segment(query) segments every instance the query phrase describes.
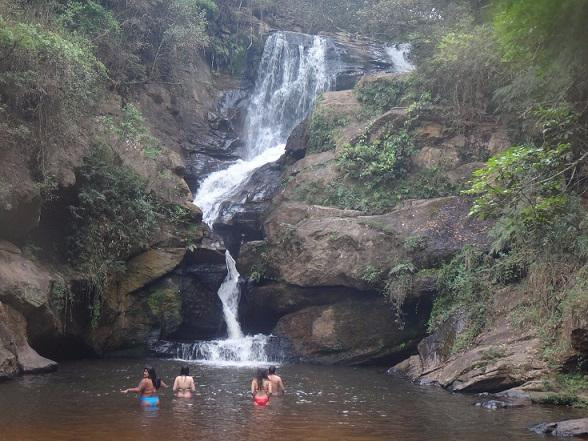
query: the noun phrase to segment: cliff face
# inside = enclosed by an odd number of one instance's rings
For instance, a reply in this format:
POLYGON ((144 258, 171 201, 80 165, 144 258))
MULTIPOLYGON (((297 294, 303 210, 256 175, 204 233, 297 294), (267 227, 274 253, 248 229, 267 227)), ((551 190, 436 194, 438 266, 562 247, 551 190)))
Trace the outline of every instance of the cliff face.
MULTIPOLYGON (((225 74, 214 76, 204 51, 196 49, 177 59, 182 61, 155 72, 148 48, 158 29, 171 18, 158 15, 159 2, 150 2, 139 21, 125 21, 115 32, 128 32, 124 26, 134 26, 134 38, 144 37, 143 52, 132 53, 125 70, 115 63, 135 49, 132 40, 115 55, 111 52, 118 40, 106 32, 96 44, 97 63, 107 64, 109 84, 101 84, 91 103, 68 121, 60 119, 59 107, 42 114, 30 113, 12 86, 0 90, 2 113, 0 163, 0 304, 2 319, 0 362, 0 378, 54 369, 56 364, 36 353, 59 359, 144 347, 148 340, 162 336, 216 336, 223 332, 224 323, 216 291, 225 273, 222 253, 201 244, 209 229, 201 223, 201 211, 192 204, 192 194, 185 179, 188 170, 195 186, 206 154, 200 146, 217 151, 225 148, 226 140, 235 136, 216 113, 221 91, 239 87, 239 81, 225 74), (37 132, 35 124, 56 131, 49 134, 37 132), (183 309, 191 314, 190 325, 183 323, 183 309), (146 71, 151 78, 140 77, 146 71)), ((1 75, 18 75, 25 61, 34 72, 43 53, 61 50, 42 46, 37 54, 21 44, 15 31, 14 49, 21 61, 7 57, 1 65, 1 75)), ((0 26, 20 30, 38 10, 22 11, 14 4, 13 13, 0 26)), ((54 23, 39 22, 39 31, 69 39, 65 30, 53 30, 54 23)), ((103 13, 117 20, 132 12, 121 6, 103 13)), ((61 105, 63 89, 46 89, 49 98, 61 105)), ((159 57, 171 57, 173 52, 162 52, 159 57)), ((70 54, 63 54, 67 62, 74 63, 70 54)), ((80 95, 90 91, 77 90, 80 95)))

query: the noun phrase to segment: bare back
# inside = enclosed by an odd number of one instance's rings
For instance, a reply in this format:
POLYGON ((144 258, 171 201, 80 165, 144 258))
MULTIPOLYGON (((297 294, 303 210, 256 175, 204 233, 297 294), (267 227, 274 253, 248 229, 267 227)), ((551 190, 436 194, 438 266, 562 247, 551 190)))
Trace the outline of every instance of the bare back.
POLYGON ((176 377, 173 386, 173 391, 175 392, 177 397, 191 398, 193 392, 195 392, 195 383, 193 377, 184 375, 183 375, 176 377))
POLYGON ((282 380, 280 376, 273 374, 269 374, 268 378, 271 384, 271 388, 273 393, 277 395, 283 395, 285 391, 285 389, 282 380))

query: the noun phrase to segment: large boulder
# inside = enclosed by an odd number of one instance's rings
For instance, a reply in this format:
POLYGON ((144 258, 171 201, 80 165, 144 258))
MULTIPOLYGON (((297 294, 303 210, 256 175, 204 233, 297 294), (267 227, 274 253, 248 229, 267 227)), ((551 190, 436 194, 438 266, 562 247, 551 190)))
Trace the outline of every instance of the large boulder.
POLYGON ((23 315, 13 308, 4 303, 0 302, 0 381, 21 374, 30 374, 54 371, 57 367, 57 363, 42 357, 30 347, 27 338, 27 324, 23 315))
POLYGON ((505 320, 501 320, 478 337, 470 348, 460 352, 452 353, 451 348, 459 330, 463 330, 463 316, 458 316, 453 324, 444 324, 437 333, 423 340, 418 346, 418 354, 395 366, 392 370, 405 374, 415 381, 425 384, 437 384, 452 391, 465 392, 500 392, 540 379, 546 372, 547 367, 541 356, 541 340, 531 333, 522 333, 505 320))
POLYGON ((60 327, 60 323, 50 307, 50 297, 53 285, 53 276, 48 270, 22 255, 19 249, 10 243, 4 242, 0 249, 0 301, 10 306, 26 316, 29 320, 28 337, 41 334, 50 335, 57 333, 60 327))
POLYGON ((131 259, 127 265, 127 269, 122 277, 116 282, 116 289, 123 294, 133 292, 156 280, 175 269, 182 261, 186 253, 186 248, 163 248, 161 249, 151 249, 131 259))
POLYGON ((277 271, 281 280, 299 286, 343 286, 361 289, 370 288, 365 276, 367 268, 373 268, 384 274, 398 264, 409 260, 422 267, 432 267, 451 257, 467 244, 486 246, 489 223, 468 217, 469 201, 459 197, 446 197, 436 199, 408 201, 398 208, 386 214, 367 216, 357 211, 339 209, 288 202, 279 205, 272 210, 265 224, 271 264, 277 271), (407 246, 407 242, 418 240, 418 247, 407 246))
POLYGON ((535 426, 530 429, 536 433, 552 435, 558 437, 571 437, 588 438, 588 418, 582 418, 580 419, 566 420, 564 421, 548 423, 543 423, 535 426))
POLYGON ((292 343, 297 356, 303 359, 321 363, 353 365, 383 363, 393 360, 398 360, 413 348, 424 332, 424 317, 428 312, 428 308, 422 308, 419 312, 416 307, 406 315, 410 318, 404 322, 399 321, 397 309, 380 296, 358 300, 350 300, 329 305, 309 307, 283 317, 278 321, 273 334, 288 338, 292 343))

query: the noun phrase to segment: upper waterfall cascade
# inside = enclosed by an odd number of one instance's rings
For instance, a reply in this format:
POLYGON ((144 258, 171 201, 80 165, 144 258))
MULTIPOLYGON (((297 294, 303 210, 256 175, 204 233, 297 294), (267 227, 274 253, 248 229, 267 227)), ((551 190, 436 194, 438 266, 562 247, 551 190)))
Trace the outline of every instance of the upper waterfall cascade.
POLYGON ((326 58, 329 40, 323 37, 287 32, 275 32, 268 37, 261 60, 254 91, 250 100, 245 121, 244 135, 245 145, 243 157, 225 169, 211 174, 204 179, 193 202, 203 210, 203 220, 211 227, 218 216, 221 204, 239 190, 241 184, 258 168, 267 163, 276 161, 283 154, 286 141, 293 129, 310 113, 319 94, 328 89, 334 82, 336 72, 327 65, 326 58))

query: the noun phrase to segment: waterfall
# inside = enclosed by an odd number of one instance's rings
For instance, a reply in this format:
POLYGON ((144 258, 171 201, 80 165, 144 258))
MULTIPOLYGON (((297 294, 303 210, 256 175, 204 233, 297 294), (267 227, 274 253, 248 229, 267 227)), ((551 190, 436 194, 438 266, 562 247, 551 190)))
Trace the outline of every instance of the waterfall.
POLYGON ((228 336, 229 339, 239 339, 244 337, 238 320, 238 308, 240 297, 240 290, 238 284, 240 275, 237 270, 235 261, 227 250, 225 254, 228 272, 226 277, 218 291, 218 295, 221 300, 223 307, 223 312, 226 324, 227 324, 228 336))
POLYGON ((203 180, 193 202, 202 209, 204 221, 211 227, 218 216, 221 204, 237 192, 244 181, 258 168, 265 164, 278 160, 284 152, 285 144, 292 130, 310 113, 319 94, 326 90, 334 83, 335 76, 328 68, 325 58, 330 41, 322 37, 288 32, 275 32, 268 37, 262 56, 254 90, 247 111, 244 131, 245 147, 244 157, 223 170, 211 174, 203 180))
MULTIPOLYGON (((326 55, 330 42, 322 37, 289 32, 275 32, 268 37, 261 60, 254 90, 248 107, 244 131, 245 147, 243 157, 225 169, 211 174, 203 180, 193 202, 202 209, 204 221, 212 228, 222 204, 239 190, 241 184, 258 168, 265 164, 278 160, 285 151, 285 144, 291 132, 310 113, 319 94, 328 89, 334 84, 335 74, 327 68, 326 55)), ((205 341, 172 345, 172 352, 177 358, 223 364, 253 364, 279 361, 268 356, 266 349, 273 337, 264 335, 244 336, 238 320, 238 308, 240 296, 239 277, 233 257, 226 250, 226 258, 228 273, 218 292, 228 330, 228 338, 224 340, 205 341)))
POLYGON ((390 58, 393 64, 395 72, 408 72, 414 70, 414 66, 407 58, 407 56, 410 52, 411 47, 410 44, 404 44, 397 44, 393 46, 385 48, 385 52, 390 58))

